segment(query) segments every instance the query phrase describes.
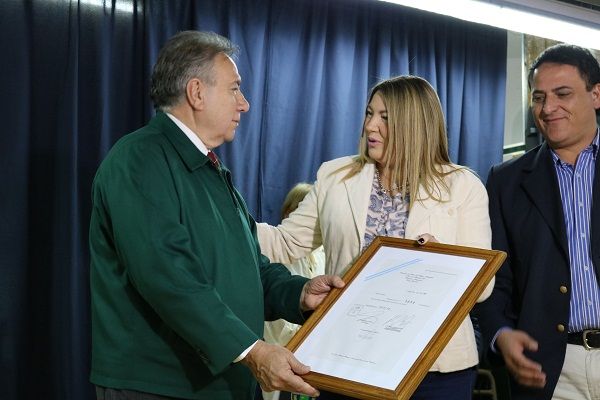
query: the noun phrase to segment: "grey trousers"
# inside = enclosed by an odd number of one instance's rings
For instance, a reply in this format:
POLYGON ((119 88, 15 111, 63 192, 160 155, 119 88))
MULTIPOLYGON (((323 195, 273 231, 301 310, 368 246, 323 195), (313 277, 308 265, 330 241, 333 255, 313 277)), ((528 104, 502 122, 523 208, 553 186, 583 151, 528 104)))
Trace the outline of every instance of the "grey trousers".
POLYGON ((182 400, 174 398, 162 396, 154 394, 129 390, 107 388, 96 386, 96 394, 97 400, 182 400))

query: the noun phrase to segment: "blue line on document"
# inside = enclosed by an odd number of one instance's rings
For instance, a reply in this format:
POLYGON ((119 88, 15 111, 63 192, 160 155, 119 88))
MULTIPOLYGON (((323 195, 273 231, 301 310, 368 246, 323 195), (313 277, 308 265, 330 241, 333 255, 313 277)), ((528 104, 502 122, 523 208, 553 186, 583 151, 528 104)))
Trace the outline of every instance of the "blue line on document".
POLYGON ((367 281, 392 272, 397 270, 414 264, 422 261, 422 259, 414 259, 405 262, 401 264, 388 268, 373 274, 366 277, 365 276, 365 281, 367 281))

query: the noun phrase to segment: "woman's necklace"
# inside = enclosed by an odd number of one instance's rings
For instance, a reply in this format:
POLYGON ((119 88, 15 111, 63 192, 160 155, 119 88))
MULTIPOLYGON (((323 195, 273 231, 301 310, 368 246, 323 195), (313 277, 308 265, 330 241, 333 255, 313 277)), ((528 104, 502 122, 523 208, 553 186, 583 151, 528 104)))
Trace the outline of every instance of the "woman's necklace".
MULTIPOLYGON (((379 185, 381 192, 385 195, 392 197, 392 196, 388 191, 383 185, 380 176, 379 172, 377 167, 375 167, 375 172, 377 181, 379 185)), ((399 187, 395 184, 393 184, 391 188, 391 192, 397 192, 399 187)))

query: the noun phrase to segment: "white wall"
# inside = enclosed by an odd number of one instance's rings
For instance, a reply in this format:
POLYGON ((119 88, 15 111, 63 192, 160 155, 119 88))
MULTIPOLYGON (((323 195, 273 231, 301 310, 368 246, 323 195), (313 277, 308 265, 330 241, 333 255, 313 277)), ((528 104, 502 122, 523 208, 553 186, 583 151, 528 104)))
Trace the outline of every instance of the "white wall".
MULTIPOLYGON (((526 74, 524 58, 524 45, 523 34, 507 31, 507 69, 506 92, 505 119, 504 144, 504 148, 507 149, 524 147, 525 141, 526 108, 527 91, 526 74)), ((505 154, 504 159, 512 157, 514 152, 509 154, 505 154)), ((518 150, 516 154, 522 154, 522 151, 518 150)))

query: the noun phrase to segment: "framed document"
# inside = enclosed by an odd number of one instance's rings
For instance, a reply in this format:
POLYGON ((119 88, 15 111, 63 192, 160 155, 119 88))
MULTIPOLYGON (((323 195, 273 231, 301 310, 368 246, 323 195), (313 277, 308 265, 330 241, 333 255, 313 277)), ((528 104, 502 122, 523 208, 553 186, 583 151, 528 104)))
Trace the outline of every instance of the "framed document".
POLYGON ((377 237, 343 277, 347 285, 342 289, 334 289, 287 345, 299 360, 311 367, 311 372, 303 377, 308 383, 318 388, 362 399, 406 399, 410 397, 478 299, 506 257, 505 252, 434 243, 419 245, 413 240, 384 237, 377 237))

